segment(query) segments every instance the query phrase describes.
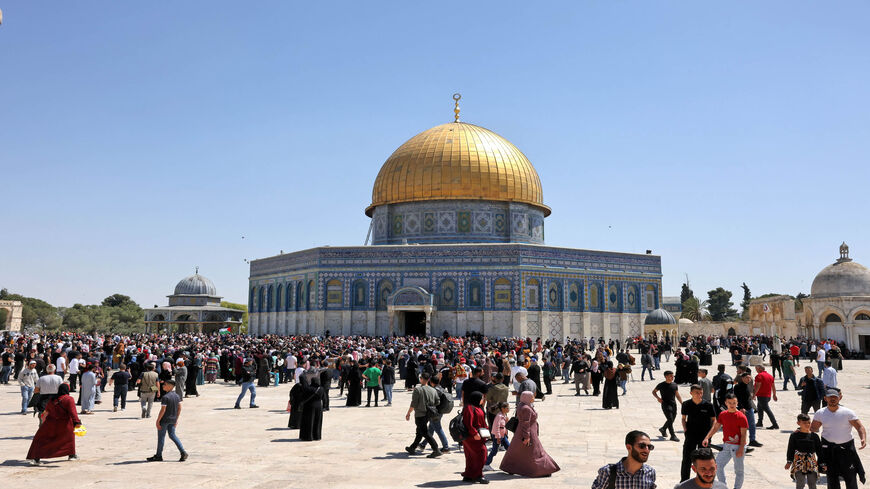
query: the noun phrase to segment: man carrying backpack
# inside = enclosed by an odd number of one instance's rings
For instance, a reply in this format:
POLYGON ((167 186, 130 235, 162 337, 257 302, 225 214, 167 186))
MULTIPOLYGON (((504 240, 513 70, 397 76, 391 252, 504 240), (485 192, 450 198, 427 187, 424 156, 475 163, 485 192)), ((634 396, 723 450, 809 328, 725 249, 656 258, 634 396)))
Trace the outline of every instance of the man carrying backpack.
POLYGON ((656 489, 656 473, 654 468, 645 463, 654 447, 646 433, 634 430, 628 433, 625 438, 625 444, 628 454, 615 464, 607 464, 599 469, 598 474, 591 487, 593 489, 619 489, 623 488, 640 489, 656 489))
POLYGON ((428 385, 431 376, 426 372, 422 372, 419 377, 420 383, 413 389, 411 402, 408 410, 406 414, 406 420, 410 420, 411 414, 413 413, 416 427, 415 438, 411 445, 405 448, 408 453, 412 455, 416 454, 416 448, 420 444, 421 440, 425 439, 428 445, 434 449, 428 458, 435 458, 441 456, 441 452, 438 448, 438 446, 428 431, 428 422, 432 411, 432 418, 438 410, 439 400, 439 395, 437 391, 428 385))
MULTIPOLYGON (((443 429, 441 421, 443 415, 451 413, 454 407, 454 402, 452 398, 440 384, 440 380, 441 373, 437 372, 430 380, 430 385, 434 388, 438 395, 439 400, 438 405, 438 415, 436 416, 430 412, 428 427, 428 433, 430 438, 434 439, 433 435, 437 433, 442 445, 441 453, 446 453, 450 452, 448 439, 443 429)), ((419 450, 424 451, 428 440, 423 440, 419 446, 419 450)))

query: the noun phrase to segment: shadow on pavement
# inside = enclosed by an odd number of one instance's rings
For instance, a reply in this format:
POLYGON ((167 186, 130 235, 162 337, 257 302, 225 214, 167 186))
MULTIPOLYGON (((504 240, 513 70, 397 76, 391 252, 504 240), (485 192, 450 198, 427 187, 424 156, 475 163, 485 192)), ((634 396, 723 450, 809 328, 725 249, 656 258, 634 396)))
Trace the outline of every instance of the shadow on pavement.
POLYGON ((116 462, 109 465, 128 465, 141 464, 145 464, 150 463, 149 461, 145 460, 127 460, 129 461, 116 462))

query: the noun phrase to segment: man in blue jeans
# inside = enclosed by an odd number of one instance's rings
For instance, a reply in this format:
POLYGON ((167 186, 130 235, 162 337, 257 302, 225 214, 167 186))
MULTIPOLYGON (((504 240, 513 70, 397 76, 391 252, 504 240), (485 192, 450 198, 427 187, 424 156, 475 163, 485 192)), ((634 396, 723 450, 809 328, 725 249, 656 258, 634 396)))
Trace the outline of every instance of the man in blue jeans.
POLYGON ((182 410, 181 399, 174 391, 175 387, 175 382, 172 378, 164 381, 163 388, 164 393, 161 399, 161 409, 156 421, 156 425, 158 432, 158 441, 157 450, 155 455, 146 459, 150 462, 163 461, 162 455, 166 434, 174 442, 180 453, 180 462, 184 462, 188 458, 188 454, 184 449, 176 434, 176 430, 179 418, 182 410))
POLYGON ((241 382, 241 390, 234 407, 236 409, 240 409, 240 403, 249 389, 251 393, 250 403, 249 408, 259 408, 255 403, 256 393, 256 389, 254 383, 256 379, 256 367, 254 366, 252 358, 246 358, 239 378, 241 382))

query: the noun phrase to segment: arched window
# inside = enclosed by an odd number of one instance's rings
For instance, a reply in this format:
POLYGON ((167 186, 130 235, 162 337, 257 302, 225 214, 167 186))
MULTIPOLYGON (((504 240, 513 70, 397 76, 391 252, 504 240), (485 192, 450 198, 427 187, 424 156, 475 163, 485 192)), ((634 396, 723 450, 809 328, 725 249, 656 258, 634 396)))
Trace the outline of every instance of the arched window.
POLYGON ((378 284, 377 301, 377 308, 380 310, 387 310, 387 302, 388 296, 392 294, 393 290, 393 284, 390 280, 386 279, 382 279, 378 284))
POLYGON ((590 311, 595 311, 597 312, 602 310, 601 286, 597 283, 589 284, 589 303, 590 311))
POLYGON ((316 286, 314 280, 309 280, 307 287, 306 294, 306 309, 308 310, 317 309, 317 299, 315 295, 316 290, 316 286))
POLYGON ((634 313, 640 312, 640 298, 638 295, 638 290, 636 286, 633 285, 628 287, 627 291, 626 300, 626 311, 634 313))
POLYGON ((837 315, 833 313, 832 313, 828 315, 827 315, 824 322, 827 323, 838 323, 842 322, 841 318, 837 315))
POLYGON ((264 298, 265 292, 264 287, 260 287, 258 291, 257 309, 258 313, 264 311, 263 307, 264 305, 264 298))
POLYGON ((266 307, 265 311, 267 312, 271 312, 273 307, 274 299, 273 286, 269 285, 267 290, 266 299, 266 307))
POLYGON ((540 282, 536 279, 532 278, 526 281, 526 307, 529 309, 539 309, 541 305, 540 300, 540 282))
POLYGON ((574 310, 580 310, 582 301, 582 290, 581 286, 579 282, 573 282, 569 285, 568 294, 568 303, 569 309, 574 310))
POLYGON ((305 304, 304 291, 303 283, 300 280, 295 283, 295 310, 299 311, 303 309, 303 305, 305 304))
POLYGON ((608 288, 608 292, 607 296, 608 302, 608 311, 613 312, 622 312, 622 306, 621 287, 615 284, 611 284, 608 288))
POLYGON ((472 279, 468 281, 467 301, 466 308, 481 308, 483 305, 483 285, 481 281, 477 279, 472 279))
POLYGON ((248 307, 250 312, 256 312, 257 310, 255 307, 256 287, 251 287, 249 295, 249 302, 248 307))
POLYGON ((336 279, 328 281, 326 285, 327 291, 326 303, 328 308, 341 308, 343 301, 343 285, 341 281, 336 279))
POLYGON ((367 284, 364 280, 360 279, 353 282, 352 291, 352 304, 353 308, 358 309, 365 308, 367 305, 368 288, 367 284))
POLYGON ((561 310, 561 290, 558 283, 554 281, 549 282, 548 295, 548 305, 551 310, 561 310))
POLYGON ((866 313, 859 313, 855 318, 856 321, 870 321, 870 315, 869 315, 866 313))
POLYGON ((493 299, 495 308, 507 309, 511 307, 512 297, 512 287, 511 282, 506 278, 497 278, 494 283, 494 294, 493 299))
POLYGON ((654 309, 658 308, 658 295, 656 289, 654 285, 649 284, 644 288, 645 294, 645 306, 647 311, 651 311, 654 309))
POLYGON ((277 311, 281 311, 283 307, 282 300, 283 302, 283 284, 279 284, 277 287, 276 291, 275 310, 277 311))
POLYGON ((441 308, 450 309, 456 309, 456 286, 454 281, 450 279, 446 279, 441 282, 439 288, 439 304, 441 308))
POLYGON ((292 292, 292 284, 289 283, 285 284, 285 288, 284 311, 290 311, 293 297, 292 292))
POLYGON ((736 330, 732 327, 731 326, 728 330, 728 335, 731 336, 736 336, 736 330))

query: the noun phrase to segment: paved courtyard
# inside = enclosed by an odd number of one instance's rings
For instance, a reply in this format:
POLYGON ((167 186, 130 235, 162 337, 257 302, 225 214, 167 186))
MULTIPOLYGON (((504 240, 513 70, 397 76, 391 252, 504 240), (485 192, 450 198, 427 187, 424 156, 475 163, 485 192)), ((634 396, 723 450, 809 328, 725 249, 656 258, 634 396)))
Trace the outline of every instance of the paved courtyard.
MULTIPOLYGON (((395 393, 393 407, 345 408, 336 388, 331 391, 332 410, 325 414, 322 442, 299 442, 297 430, 288 430, 285 410, 290 385, 257 389, 258 410, 232 410, 238 390, 236 385, 214 384, 200 387, 201 398, 186 399, 178 433, 191 459, 178 464, 176 448, 167 439, 166 462, 149 465, 143 460, 154 453, 156 442, 154 418, 142 421, 134 393, 126 411, 113 413, 110 393, 97 408, 96 415, 82 417, 89 434, 76 440, 80 461, 57 460, 40 467, 28 467, 24 459, 37 424, 33 417, 19 415, 20 397, 18 387, 11 385, 0 387, 0 475, 12 488, 38 482, 61 487, 115 487, 146 477, 164 487, 231 487, 262 488, 441 487, 462 486, 463 455, 457 451, 434 460, 406 454, 404 448, 413 438, 413 423, 403 419, 411 396, 403 390, 395 393)), ((681 444, 660 439, 656 430, 664 419, 651 393, 653 381, 640 382, 638 369, 619 410, 604 411, 598 397, 574 397, 572 386, 554 383, 554 395, 537 404, 543 446, 563 469, 546 480, 534 481, 493 471, 486 476, 499 487, 526 487, 530 483, 552 487, 589 488, 599 466, 624 456, 623 437, 628 430, 640 429, 652 434, 656 447, 649 460, 656 469, 660 488, 669 488, 678 482, 681 444)), ((773 407, 782 431, 759 430, 758 440, 766 445, 747 456, 745 489, 794 487, 783 467, 788 436, 799 408, 799 399, 793 390, 783 393, 773 407)), ((868 420, 870 361, 846 361, 839 378, 845 393, 843 404, 857 411, 866 424, 868 420)), ((726 361, 726 355, 718 355, 713 364, 726 361)), ((866 451, 860 453, 866 466, 870 465, 866 451)), ((680 387, 681 395, 688 399, 688 387, 680 387)))

